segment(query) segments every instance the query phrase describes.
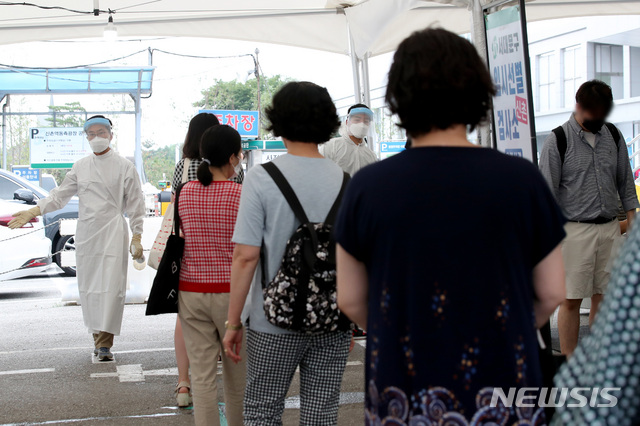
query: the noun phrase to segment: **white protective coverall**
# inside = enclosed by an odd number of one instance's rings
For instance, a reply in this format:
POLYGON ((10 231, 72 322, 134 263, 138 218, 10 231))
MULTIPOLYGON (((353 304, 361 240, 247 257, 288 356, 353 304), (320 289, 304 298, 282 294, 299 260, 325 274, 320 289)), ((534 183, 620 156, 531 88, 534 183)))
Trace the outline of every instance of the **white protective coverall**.
POLYGON ((364 142, 358 145, 353 142, 348 135, 343 135, 339 137, 332 139, 321 146, 321 153, 327 158, 333 161, 337 164, 347 173, 352 176, 362 168, 370 164, 377 162, 378 160, 375 154, 364 142))
POLYGON ((127 214, 133 234, 142 234, 145 205, 139 177, 133 163, 112 150, 100 156, 92 154, 77 161, 58 188, 52 190, 47 198, 41 200, 37 203, 43 214, 60 209, 77 193, 79 200, 79 215, 75 237, 77 278, 84 322, 90 333, 96 334, 102 331, 116 335, 120 334, 126 292, 129 237, 123 212, 127 214))

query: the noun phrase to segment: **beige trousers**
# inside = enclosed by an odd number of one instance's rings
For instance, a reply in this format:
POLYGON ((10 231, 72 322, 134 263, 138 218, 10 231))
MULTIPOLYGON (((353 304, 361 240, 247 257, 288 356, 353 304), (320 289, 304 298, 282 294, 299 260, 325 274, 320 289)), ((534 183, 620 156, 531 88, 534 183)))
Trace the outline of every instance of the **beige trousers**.
POLYGON ((102 331, 97 334, 93 334, 95 348, 105 347, 110 349, 113 345, 114 335, 110 333, 102 331))
MULTIPOLYGON (((202 293, 179 291, 179 313, 190 364, 195 424, 199 426, 211 425, 220 426, 218 406, 217 383, 217 371, 218 357, 222 352, 222 341, 224 337, 229 301, 229 293, 202 293)), ((222 355, 222 372, 227 421, 229 426, 243 426, 243 402, 246 380, 246 359, 245 344, 243 344, 241 356, 243 361, 235 365, 227 356, 222 355)))

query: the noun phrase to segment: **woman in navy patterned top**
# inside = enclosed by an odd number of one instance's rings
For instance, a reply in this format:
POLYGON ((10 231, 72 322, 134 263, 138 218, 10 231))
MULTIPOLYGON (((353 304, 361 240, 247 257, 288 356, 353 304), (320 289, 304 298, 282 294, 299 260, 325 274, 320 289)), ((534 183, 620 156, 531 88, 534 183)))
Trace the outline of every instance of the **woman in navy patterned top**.
POLYGON ((531 162, 470 144, 466 131, 485 121, 495 90, 490 75, 471 42, 442 29, 429 29, 413 34, 398 47, 390 72, 386 98, 392 112, 398 115, 412 142, 411 148, 391 158, 363 169, 352 179, 343 202, 336 227, 338 271, 338 304, 346 315, 367 330, 366 399, 366 424, 419 425, 544 424, 543 408, 509 408, 500 402, 491 408, 492 390, 542 386, 536 329, 545 324, 556 307, 564 300, 564 275, 560 245, 564 235, 564 219, 541 175, 531 162))

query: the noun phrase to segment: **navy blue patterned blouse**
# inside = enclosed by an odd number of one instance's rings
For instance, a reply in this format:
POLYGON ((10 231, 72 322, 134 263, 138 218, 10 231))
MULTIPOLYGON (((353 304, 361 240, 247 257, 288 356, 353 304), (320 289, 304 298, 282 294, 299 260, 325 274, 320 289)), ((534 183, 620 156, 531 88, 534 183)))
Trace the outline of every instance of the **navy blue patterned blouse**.
POLYGON ((542 386, 533 308, 534 296, 532 270, 564 237, 564 219, 544 179, 532 163, 487 149, 434 147, 411 149, 358 172, 349 185, 336 226, 336 239, 343 248, 366 265, 369 282, 366 407, 366 424, 418 425, 445 424, 457 425, 494 423, 499 424, 544 424, 545 420, 542 408, 520 409, 490 406, 493 388, 501 387, 507 395, 510 387, 542 386))

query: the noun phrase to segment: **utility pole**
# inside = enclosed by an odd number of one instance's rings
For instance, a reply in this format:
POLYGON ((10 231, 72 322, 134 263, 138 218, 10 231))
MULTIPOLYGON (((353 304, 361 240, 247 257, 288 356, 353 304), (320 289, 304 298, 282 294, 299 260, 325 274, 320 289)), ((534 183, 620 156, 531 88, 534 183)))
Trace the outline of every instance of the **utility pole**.
POLYGON ((255 50, 255 74, 257 82, 257 101, 258 117, 259 137, 261 134, 262 129, 261 122, 262 118, 261 107, 261 79, 260 75, 259 54, 259 50, 257 47, 255 50))

